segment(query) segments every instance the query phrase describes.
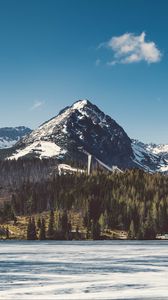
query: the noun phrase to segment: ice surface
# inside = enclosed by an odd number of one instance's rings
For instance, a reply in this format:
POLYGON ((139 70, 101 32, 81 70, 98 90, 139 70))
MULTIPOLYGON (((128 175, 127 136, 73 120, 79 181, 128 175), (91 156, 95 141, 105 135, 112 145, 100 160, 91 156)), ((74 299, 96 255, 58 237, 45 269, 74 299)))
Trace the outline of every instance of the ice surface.
POLYGON ((100 241, 96 242, 88 241, 71 242, 49 241, 40 242, 8 241, 0 241, 0 299, 86 299, 142 299, 168 299, 168 287, 167 283, 168 273, 168 241, 100 241))

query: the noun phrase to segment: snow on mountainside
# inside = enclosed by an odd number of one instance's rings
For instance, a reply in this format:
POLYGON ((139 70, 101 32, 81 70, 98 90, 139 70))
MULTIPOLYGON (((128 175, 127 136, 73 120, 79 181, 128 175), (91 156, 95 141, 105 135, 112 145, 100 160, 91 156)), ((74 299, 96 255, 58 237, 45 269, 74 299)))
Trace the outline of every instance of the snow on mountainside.
POLYGON ((10 159, 14 159, 13 158, 17 159, 24 156, 31 154, 36 153, 40 159, 45 158, 49 158, 55 156, 59 157, 60 155, 65 153, 66 152, 65 150, 61 150, 61 148, 54 143, 47 141, 37 141, 19 151, 15 154, 10 157, 10 159))
POLYGON ((16 145, 13 152, 8 158, 11 159, 17 159, 23 157, 37 157, 41 158, 54 157, 58 159, 63 163, 68 160, 87 162, 87 153, 92 154, 95 159, 111 169, 115 166, 120 169, 135 168, 139 168, 151 172, 159 171, 164 172, 168 171, 168 146, 160 145, 147 145, 135 140, 131 140, 121 126, 116 123, 110 116, 104 114, 98 107, 87 100, 79 100, 71 106, 64 109, 55 117, 44 123, 40 127, 21 139, 16 145))
POLYGON ((13 146, 24 136, 31 132, 32 131, 28 128, 23 126, 18 126, 20 127, 8 127, 0 128, 0 149, 2 149, 9 148, 13 146))
POLYGON ((55 152, 52 156, 59 158, 60 156, 69 158, 73 160, 83 159, 87 160, 87 156, 84 152, 90 153, 98 159, 99 159, 104 163, 110 166, 114 165, 125 168, 133 165, 131 158, 133 154, 131 146, 131 141, 123 129, 112 119, 99 110, 99 108, 91 103, 87 100, 79 100, 69 107, 61 111, 58 115, 42 125, 36 130, 35 130, 29 135, 22 139, 16 146, 16 150, 10 158, 16 158, 31 155, 40 157, 48 156, 50 155, 43 155, 43 149, 41 149, 41 156, 36 148, 36 143, 49 142, 60 147, 59 153, 55 152))
POLYGON ((168 172, 168 144, 162 144, 158 145, 154 144, 149 144, 148 146, 148 150, 155 154, 159 155, 159 156, 163 162, 166 162, 166 166, 164 163, 160 166, 160 171, 164 172, 168 172))
POLYGON ((162 144, 157 145, 155 144, 148 144, 147 147, 148 150, 153 153, 156 154, 162 155, 164 157, 168 156, 168 144, 164 144, 166 145, 162 144))
POLYGON ((168 172, 168 145, 167 145, 145 144, 136 140, 132 140, 132 146, 135 158, 134 161, 138 163, 140 167, 145 169, 147 171, 151 171, 151 170, 161 172, 168 172), (153 170, 152 165, 157 167, 153 170))

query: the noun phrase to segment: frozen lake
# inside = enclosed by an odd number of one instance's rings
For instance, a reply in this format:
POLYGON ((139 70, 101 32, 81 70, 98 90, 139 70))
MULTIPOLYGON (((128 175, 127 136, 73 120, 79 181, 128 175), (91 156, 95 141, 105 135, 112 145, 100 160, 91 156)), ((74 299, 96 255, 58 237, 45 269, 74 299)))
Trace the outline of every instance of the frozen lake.
POLYGON ((0 241, 0 299, 79 299, 125 299, 168 299, 168 241, 100 241, 96 242, 88 241, 75 242, 45 241, 28 242, 20 241, 0 241))

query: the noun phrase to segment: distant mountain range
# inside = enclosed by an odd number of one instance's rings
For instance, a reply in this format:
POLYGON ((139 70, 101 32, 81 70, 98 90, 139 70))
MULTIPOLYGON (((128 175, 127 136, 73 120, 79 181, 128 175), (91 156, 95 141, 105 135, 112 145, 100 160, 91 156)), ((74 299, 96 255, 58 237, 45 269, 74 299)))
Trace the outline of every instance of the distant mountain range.
POLYGON ((115 166, 121 169, 134 168, 139 168, 151 172, 168 172, 168 145, 145 144, 136 140, 131 139, 120 125, 115 122, 110 116, 104 114, 98 107, 87 100, 79 100, 71 106, 64 109, 55 117, 41 125, 39 128, 31 132, 29 128, 23 127, 13 128, 13 136, 2 134, 0 128, 0 142, 2 137, 1 148, 5 148, 9 146, 14 146, 6 152, 9 159, 16 159, 25 157, 29 158, 32 157, 47 158, 54 157, 63 162, 67 160, 80 161, 87 161, 87 154, 91 154, 95 158, 103 164, 111 168, 115 166), (17 131, 18 129, 18 135, 15 135, 17 131))
POLYGON ((30 133, 31 131, 31 129, 24 126, 21 126, 17 127, 8 127, 0 128, 0 149, 2 149, 9 148, 13 146, 24 136, 30 133))

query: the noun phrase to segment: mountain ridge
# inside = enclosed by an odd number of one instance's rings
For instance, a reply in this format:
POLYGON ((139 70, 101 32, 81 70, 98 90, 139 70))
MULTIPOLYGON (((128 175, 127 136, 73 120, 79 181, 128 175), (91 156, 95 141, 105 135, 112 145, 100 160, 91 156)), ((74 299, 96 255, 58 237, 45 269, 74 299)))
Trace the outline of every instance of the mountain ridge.
POLYGON ((72 160, 80 160, 87 161, 87 157, 86 153, 90 153, 94 157, 110 167, 116 166, 121 169, 134 168, 140 168, 150 172, 168 172, 168 152, 166 152, 166 144, 165 148, 157 146, 153 144, 148 145, 136 140, 132 140, 118 123, 99 109, 95 104, 86 99, 75 101, 71 106, 63 108, 57 115, 41 125, 35 130, 31 132, 15 144, 12 154, 7 158, 12 159, 16 159, 26 157, 34 157, 45 158, 54 157, 62 161, 66 160, 68 158, 72 160))
POLYGON ((0 128, 0 149, 9 148, 13 146, 25 135, 26 135, 32 131, 30 128, 23 126, 18 126, 16 127, 4 127, 0 128))
MULTIPOLYGON (((43 152, 43 147, 50 146, 54 142, 59 148, 56 155, 73 157, 78 156, 82 158, 84 156, 84 151, 90 153, 107 164, 110 164, 112 158, 112 164, 117 164, 126 167, 129 163, 131 167, 132 162, 129 157, 132 154, 131 141, 121 126, 120 126, 112 119, 101 111, 98 107, 87 100, 80 100, 75 102, 72 106, 60 112, 57 116, 42 124, 38 129, 34 131, 17 143, 17 147, 23 148, 32 144, 35 149, 31 153, 43 152), (117 156, 119 151, 120 157, 117 156)), ((14 155, 13 158, 20 158, 24 153, 14 155)), ((29 149, 27 149, 25 153, 29 154, 29 149)), ((40 155, 41 159, 42 155, 40 155)))

